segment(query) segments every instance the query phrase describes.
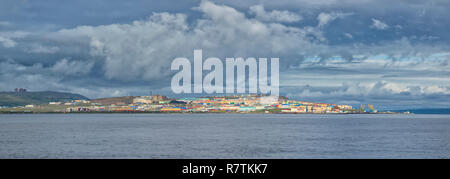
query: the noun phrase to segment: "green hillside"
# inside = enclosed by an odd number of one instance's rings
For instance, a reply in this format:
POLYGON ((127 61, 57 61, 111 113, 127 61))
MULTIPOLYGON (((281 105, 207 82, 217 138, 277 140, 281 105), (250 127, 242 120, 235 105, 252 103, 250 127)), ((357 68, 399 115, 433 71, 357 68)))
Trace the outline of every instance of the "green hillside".
POLYGON ((84 96, 77 94, 68 93, 56 92, 49 91, 46 91, 42 92, 0 92, 0 106, 21 106, 29 104, 45 104, 49 102, 58 101, 68 101, 80 99, 89 99, 84 96))

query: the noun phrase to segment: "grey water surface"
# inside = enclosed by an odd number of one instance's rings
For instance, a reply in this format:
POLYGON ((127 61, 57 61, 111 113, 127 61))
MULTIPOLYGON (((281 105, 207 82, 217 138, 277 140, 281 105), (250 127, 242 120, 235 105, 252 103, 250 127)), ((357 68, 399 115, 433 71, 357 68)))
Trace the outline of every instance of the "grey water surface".
POLYGON ((397 114, 393 115, 375 114, 328 115, 288 114, 0 114, 0 158, 398 158, 450 158, 450 115, 409 115, 397 114))

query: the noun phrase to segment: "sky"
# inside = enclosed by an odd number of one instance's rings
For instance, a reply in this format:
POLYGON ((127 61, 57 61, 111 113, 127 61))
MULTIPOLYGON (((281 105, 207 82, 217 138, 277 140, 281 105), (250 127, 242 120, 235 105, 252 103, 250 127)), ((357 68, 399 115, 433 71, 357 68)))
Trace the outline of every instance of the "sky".
POLYGON ((174 73, 170 68, 172 60, 178 57, 192 58, 194 49, 203 49, 203 57, 230 57, 280 57, 280 94, 299 100, 355 105, 373 104, 380 109, 444 108, 450 107, 450 34, 448 30, 450 26, 450 1, 444 0, 282 0, 168 0, 164 1, 148 0, 79 0, 75 1, 63 0, 0 0, 0 91, 11 91, 15 88, 25 88, 31 91, 60 91, 77 93, 93 98, 133 95, 147 95, 150 91, 174 97, 170 87, 170 80, 174 73))

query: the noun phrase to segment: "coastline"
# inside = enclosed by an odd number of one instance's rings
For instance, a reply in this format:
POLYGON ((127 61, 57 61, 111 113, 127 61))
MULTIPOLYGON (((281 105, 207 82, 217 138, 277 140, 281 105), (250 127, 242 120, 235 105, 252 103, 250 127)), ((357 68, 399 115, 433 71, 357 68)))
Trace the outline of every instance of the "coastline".
POLYGON ((371 114, 373 115, 378 114, 413 114, 415 113, 393 112, 383 112, 371 113, 367 112, 359 113, 308 113, 288 113, 278 112, 268 113, 256 111, 254 112, 172 112, 150 111, 116 111, 118 112, 112 111, 108 111, 102 112, 98 111, 86 112, 50 112, 52 111, 44 112, 22 112, 24 111, 17 112, 5 111, 1 111, 0 114, 268 114, 266 115, 275 114, 285 114, 306 115, 341 115, 362 114, 368 115, 371 114))

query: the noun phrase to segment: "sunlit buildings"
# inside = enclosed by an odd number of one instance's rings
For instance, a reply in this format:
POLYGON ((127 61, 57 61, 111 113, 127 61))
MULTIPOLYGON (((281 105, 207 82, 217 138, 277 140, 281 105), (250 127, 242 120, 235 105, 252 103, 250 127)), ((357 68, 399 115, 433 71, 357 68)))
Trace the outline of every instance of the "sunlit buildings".
MULTIPOLYGON (((205 112, 222 113, 226 112, 239 113, 292 113, 299 114, 303 113, 308 114, 329 114, 352 113, 362 113, 362 110, 355 110, 352 106, 343 104, 334 104, 310 102, 295 100, 291 100, 286 97, 267 100, 269 96, 253 95, 246 95, 224 96, 219 97, 215 96, 207 97, 176 98, 168 99, 167 97, 159 95, 153 95, 149 96, 141 96, 133 98, 132 103, 119 105, 116 104, 104 105, 96 103, 91 103, 84 101, 74 101, 64 104, 72 106, 67 108, 67 112, 178 112, 182 113, 199 112, 205 112), (84 104, 84 106, 77 106, 80 104, 84 104)), ((370 112, 376 112, 373 105, 369 105, 370 112)))

